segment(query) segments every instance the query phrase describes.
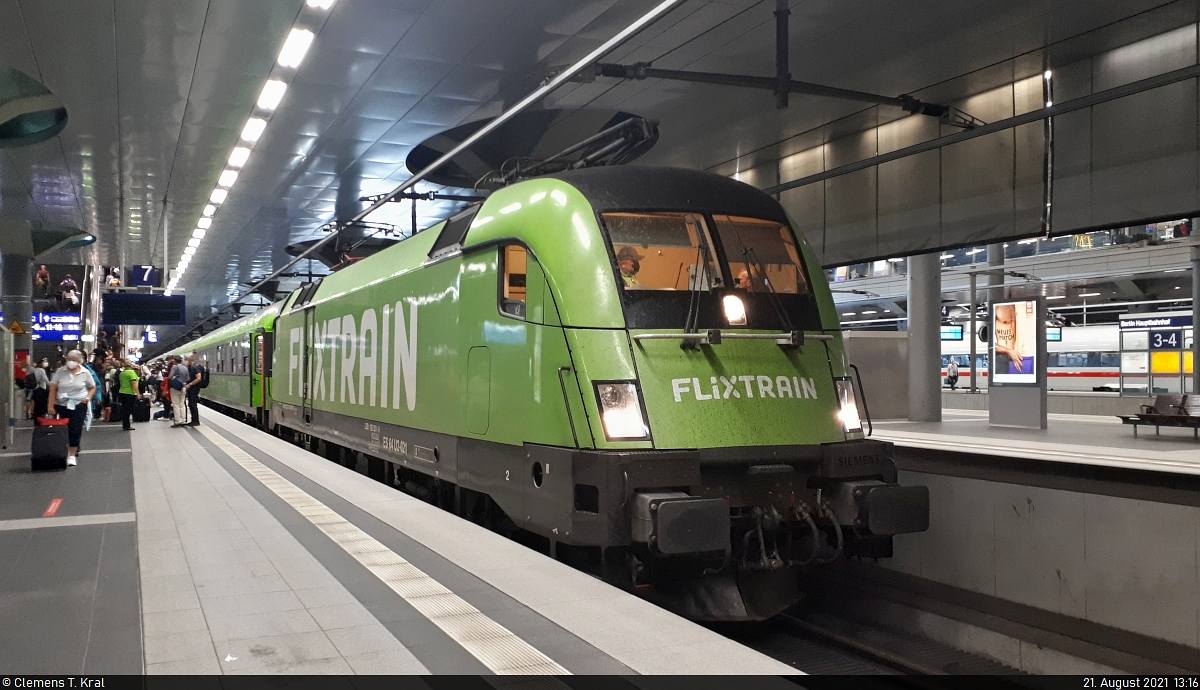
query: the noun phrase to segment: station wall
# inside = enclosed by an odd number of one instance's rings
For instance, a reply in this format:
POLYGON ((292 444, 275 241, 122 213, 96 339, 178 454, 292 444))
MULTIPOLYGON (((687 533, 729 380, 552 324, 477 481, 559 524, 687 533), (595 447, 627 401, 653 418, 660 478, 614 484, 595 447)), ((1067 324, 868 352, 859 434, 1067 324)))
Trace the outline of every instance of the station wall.
POLYGON ((923 533, 895 537, 895 558, 879 562, 882 566, 927 579, 1057 613, 1200 649, 1200 508, 1188 506, 902 470, 901 484, 929 486, 931 499, 930 529, 923 533))
MULTIPOLYGON (((1040 121, 783 191, 779 198, 827 267, 886 257, 918 254, 945 248, 1030 236, 1041 232, 1045 191, 1046 128, 1040 121)), ((1053 125, 1053 234, 1069 234, 1092 228, 1130 225, 1153 220, 1194 216, 1200 210, 1200 117, 1196 78, 1056 116, 1053 125)), ((809 135, 811 146, 766 165, 740 173, 739 179, 764 187, 803 178, 960 131, 924 115, 871 124, 883 111, 872 109, 856 116, 858 131, 847 132, 848 122, 834 123, 809 135)), ((1080 58, 1061 48, 1066 65, 1053 67, 1053 100, 1062 102, 1198 63, 1197 24, 1189 25, 1080 58)), ((933 92, 970 88, 971 81, 988 84, 1007 71, 1007 82, 950 104, 987 123, 1042 109, 1046 98, 1042 69, 1055 59, 1034 53, 989 69, 987 75, 967 75, 963 84, 941 86, 933 92)), ((916 95, 933 101, 937 93, 916 95)))

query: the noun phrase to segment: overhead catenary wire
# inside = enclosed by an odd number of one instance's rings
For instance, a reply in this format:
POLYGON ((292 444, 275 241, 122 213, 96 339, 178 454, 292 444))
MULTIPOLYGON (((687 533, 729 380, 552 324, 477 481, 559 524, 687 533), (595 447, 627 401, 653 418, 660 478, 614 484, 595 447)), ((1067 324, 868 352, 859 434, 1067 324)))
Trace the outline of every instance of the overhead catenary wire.
POLYGON ((360 222, 368 216, 423 180, 429 175, 530 106, 537 102, 588 67, 682 3, 685 0, 665 0, 565 70, 539 87, 446 153, 347 221, 337 221, 333 232, 254 285, 245 293, 232 301, 229 305, 236 304, 265 284, 318 250, 337 236, 340 229, 360 222))

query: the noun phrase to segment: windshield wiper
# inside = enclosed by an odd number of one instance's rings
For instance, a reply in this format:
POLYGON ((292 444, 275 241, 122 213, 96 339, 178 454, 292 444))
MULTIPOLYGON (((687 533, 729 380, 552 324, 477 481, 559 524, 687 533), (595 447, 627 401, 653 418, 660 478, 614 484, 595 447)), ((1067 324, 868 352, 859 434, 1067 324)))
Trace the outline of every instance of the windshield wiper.
MULTIPOLYGON (((699 241, 697 248, 697 258, 694 271, 689 272, 688 280, 689 302, 684 327, 684 333, 690 334, 697 333, 700 302, 701 297, 699 287, 700 267, 706 259, 703 241, 699 241)), ((690 339, 686 339, 681 342, 681 346, 685 349, 693 349, 698 345, 697 341, 690 339)))

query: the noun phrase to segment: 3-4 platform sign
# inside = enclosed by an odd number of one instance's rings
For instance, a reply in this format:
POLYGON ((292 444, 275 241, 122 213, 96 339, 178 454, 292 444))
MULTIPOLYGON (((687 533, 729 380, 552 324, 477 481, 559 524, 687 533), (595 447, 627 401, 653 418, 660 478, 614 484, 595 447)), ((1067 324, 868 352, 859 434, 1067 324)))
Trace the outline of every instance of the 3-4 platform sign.
POLYGON ((1150 331, 1150 350, 1182 350, 1184 339, 1182 330, 1161 330, 1161 331, 1150 331))

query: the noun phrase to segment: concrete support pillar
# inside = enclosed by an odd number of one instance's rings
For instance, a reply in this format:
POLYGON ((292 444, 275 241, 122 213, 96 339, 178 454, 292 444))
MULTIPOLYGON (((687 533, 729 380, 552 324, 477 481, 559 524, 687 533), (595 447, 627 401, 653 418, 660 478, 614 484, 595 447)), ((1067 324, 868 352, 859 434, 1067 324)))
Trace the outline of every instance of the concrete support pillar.
MULTIPOLYGON (((1200 245, 1192 245, 1191 250, 1192 298, 1192 320, 1193 338, 1192 349, 1193 359, 1192 392, 1200 395, 1200 336, 1200 314, 1200 245)), ((1197 227, 1194 221, 1193 227, 1197 227)))
POLYGON ((14 353, 30 353, 32 349, 32 336, 31 332, 33 267, 32 260, 28 257, 4 253, 0 267, 2 278, 0 296, 0 308, 3 312, 5 324, 10 325, 15 321, 19 322, 26 334, 14 336, 14 353))
POLYGON ((909 405, 909 420, 922 422, 941 422, 941 350, 940 335, 941 313, 941 268, 937 252, 912 257, 908 258, 908 301, 907 305, 908 327, 909 405))
MULTIPOLYGON (((988 296, 988 304, 1005 299, 1003 286, 1005 281, 1004 273, 998 272, 987 274, 988 296)), ((987 262, 989 268, 1003 268, 1005 261, 1003 242, 987 245, 987 262)))

